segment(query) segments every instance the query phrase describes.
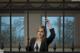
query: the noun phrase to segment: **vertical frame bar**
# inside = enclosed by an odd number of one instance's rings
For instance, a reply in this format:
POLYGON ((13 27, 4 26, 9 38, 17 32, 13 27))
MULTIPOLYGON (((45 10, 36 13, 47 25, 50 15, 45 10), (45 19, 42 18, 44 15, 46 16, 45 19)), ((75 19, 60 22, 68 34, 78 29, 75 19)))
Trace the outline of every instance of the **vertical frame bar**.
POLYGON ((45 27, 46 31, 45 29, 45 34, 47 37, 47 27, 46 27, 47 21, 47 11, 45 11, 45 27))
POLYGON ((12 17, 11 19, 12 15, 12 12, 11 5, 12 7, 11 2, 13 0, 9 0, 10 4, 9 8, 10 18, 10 53, 12 53, 12 17))
MULTIPOLYGON (((2 50, 4 48, 4 44, 2 40, 0 40, 1 42, 1 46, 0 46, 2 50)), ((0 18, 0 35, 2 35, 1 32, 1 15, 0 18)))
MULTIPOLYGON (((12 52, 12 20, 11 17, 12 15, 11 15, 12 13, 10 12, 10 52, 12 52)), ((11 11, 11 10, 10 10, 11 11)))
POLYGON ((64 33, 65 29, 65 22, 64 24, 65 20, 65 0, 63 0, 63 53, 64 51, 64 37, 65 33, 64 35, 65 31, 64 33))
MULTIPOLYGON (((27 42, 26 51, 29 51, 29 11, 27 11, 27 42)), ((29 3, 29 0, 26 0, 26 7, 29 3)))
MULTIPOLYGON (((1 34, 1 15, 0 17, 0 36, 1 34)), ((1 48, 1 43, 0 46, 1 48)), ((0 39, 0 41, 1 41, 1 40, 0 39)))
POLYGON ((1 34, 1 15, 0 17, 0 36, 1 34))
MULTIPOLYGON (((27 11, 27 46, 29 46, 29 11, 27 11)), ((29 50, 29 47, 28 48, 29 50)))
POLYGON ((44 12, 45 22, 45 37, 47 37, 47 25, 46 27, 47 21, 47 11, 44 12))
POLYGON ((74 26, 73 24, 74 27, 74 31, 73 29, 74 35, 72 37, 72 52, 74 52, 74 41, 75 29, 75 19, 74 22, 74 26))

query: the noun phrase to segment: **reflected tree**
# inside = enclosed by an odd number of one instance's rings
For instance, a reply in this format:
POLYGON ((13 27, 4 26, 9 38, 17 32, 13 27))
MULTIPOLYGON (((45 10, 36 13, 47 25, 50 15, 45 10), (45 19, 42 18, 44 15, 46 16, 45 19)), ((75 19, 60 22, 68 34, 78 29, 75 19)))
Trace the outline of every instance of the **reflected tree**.
POLYGON ((64 39, 65 45, 68 47, 70 47, 72 44, 74 32, 74 20, 70 20, 68 17, 65 22, 65 28, 64 39))

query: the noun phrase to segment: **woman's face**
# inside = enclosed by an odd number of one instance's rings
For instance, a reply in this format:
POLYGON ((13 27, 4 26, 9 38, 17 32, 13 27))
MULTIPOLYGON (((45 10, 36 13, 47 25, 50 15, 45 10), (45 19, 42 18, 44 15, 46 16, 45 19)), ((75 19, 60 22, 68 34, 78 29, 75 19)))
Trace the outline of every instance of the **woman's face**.
POLYGON ((43 28, 39 28, 39 29, 37 33, 37 37, 39 38, 43 38, 44 34, 44 29, 43 28))

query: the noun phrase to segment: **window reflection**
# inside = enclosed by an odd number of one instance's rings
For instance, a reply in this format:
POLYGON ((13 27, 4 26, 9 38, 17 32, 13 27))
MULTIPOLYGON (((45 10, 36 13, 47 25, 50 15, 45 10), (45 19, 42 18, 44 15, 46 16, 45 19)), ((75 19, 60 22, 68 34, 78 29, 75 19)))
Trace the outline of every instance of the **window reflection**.
POLYGON ((20 43, 21 47, 25 44, 23 44, 24 38, 24 17, 20 16, 13 16, 12 19, 12 39, 13 47, 16 47, 16 49, 19 45, 20 43), (15 43, 16 43, 16 44, 15 45, 15 43))
MULTIPOLYGON (((56 43, 56 48, 62 48, 63 42, 62 43, 63 39, 63 17, 61 16, 48 16, 47 19, 50 20, 51 23, 53 28, 55 29, 56 36, 55 40, 53 40, 52 44, 51 42, 51 47, 54 47, 56 43)), ((75 33, 74 32, 75 22, 74 24, 75 21, 73 16, 65 16, 64 19, 65 17, 64 23, 65 27, 64 28, 65 32, 64 30, 64 46, 67 48, 71 48, 72 46, 73 38, 75 33)), ((42 16, 42 24, 45 25, 45 18, 46 17, 42 16)), ((48 29, 47 32, 47 38, 50 34, 50 33, 48 29)))
POLYGON ((2 16, 1 19, 1 30, 0 41, 1 45, 0 43, 1 47, 6 48, 8 48, 9 51, 10 45, 10 18, 7 16, 2 16))
MULTIPOLYGON (((22 16, 12 16, 11 18, 12 20, 12 24, 11 22, 12 28, 11 26, 12 30, 12 42, 11 45, 12 43, 12 48, 17 48, 19 47, 19 43, 21 47, 24 47, 24 17, 22 16)), ((9 52, 10 48, 9 50, 10 46, 10 31, 11 33, 10 28, 10 17, 8 16, 1 16, 1 29, 0 42, 0 44, 1 42, 0 47, 3 45, 4 46, 4 50, 7 51, 8 50, 9 52)), ((15 49, 13 49, 13 50, 14 50, 15 49)))

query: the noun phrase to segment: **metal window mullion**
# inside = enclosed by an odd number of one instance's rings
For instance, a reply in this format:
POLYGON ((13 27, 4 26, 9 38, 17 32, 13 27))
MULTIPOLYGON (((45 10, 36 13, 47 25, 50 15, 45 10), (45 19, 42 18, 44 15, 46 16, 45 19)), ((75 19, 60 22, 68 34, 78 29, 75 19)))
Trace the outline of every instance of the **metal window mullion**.
MULTIPOLYGON (((1 35, 1 16, 0 16, 0 35, 1 35)), ((1 40, 0 40, 1 41, 1 40)), ((1 42, 0 43, 1 43, 1 42)))
POLYGON ((10 18, 10 53, 12 53, 12 17, 11 19, 12 15, 11 4, 11 0, 9 0, 10 4, 9 8, 10 18))
POLYGON ((65 29, 65 7, 64 9, 65 5, 65 0, 63 0, 63 12, 62 10, 63 14, 63 53, 64 51, 64 41, 65 29))
POLYGON ((72 52, 74 52, 74 41, 75 29, 75 18, 74 20, 74 24, 73 27, 74 25, 73 30, 72 42, 72 52))
POLYGON ((45 18, 45 27, 46 31, 45 29, 45 34, 47 37, 47 26, 46 28, 47 21, 47 11, 45 11, 45 16, 44 14, 45 18))
POLYGON ((1 15, 0 17, 0 36, 1 34, 1 15))
MULTIPOLYGON (((29 11, 27 11, 27 46, 29 46, 29 11)), ((29 48, 28 47, 28 49, 29 49, 29 48)))
POLYGON ((11 12, 10 14, 10 53, 12 50, 12 23, 11 16, 11 12))
MULTIPOLYGON (((28 49, 27 47, 26 50, 27 52, 27 48, 29 51, 29 49, 28 45, 29 47, 29 11, 27 11, 27 18, 26 16, 27 20, 27 45, 28 49)), ((26 7, 29 3, 29 0, 26 0, 26 5, 25 3, 26 7)))

